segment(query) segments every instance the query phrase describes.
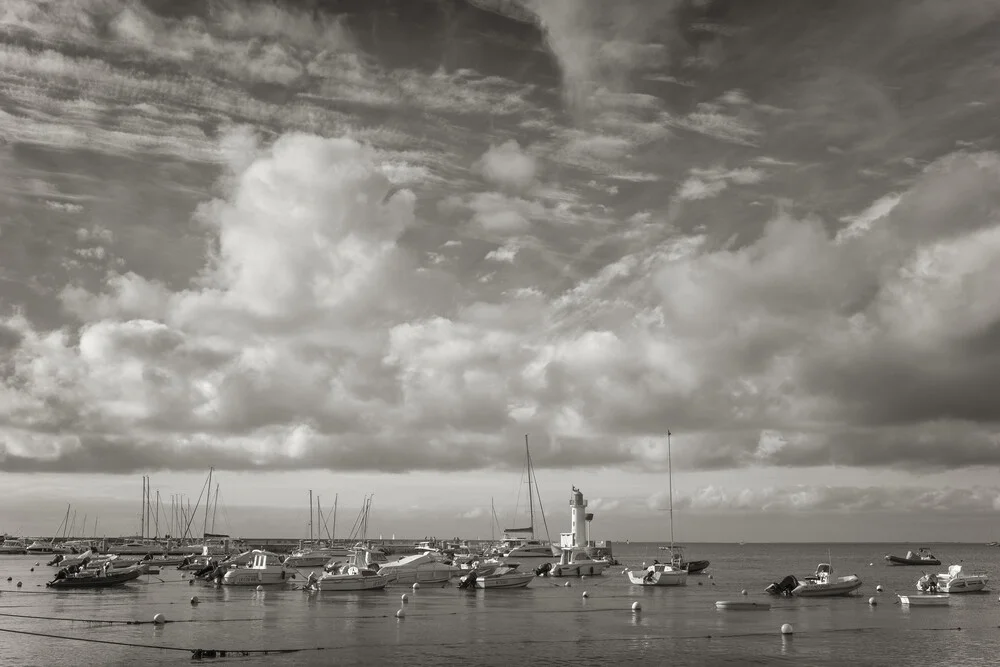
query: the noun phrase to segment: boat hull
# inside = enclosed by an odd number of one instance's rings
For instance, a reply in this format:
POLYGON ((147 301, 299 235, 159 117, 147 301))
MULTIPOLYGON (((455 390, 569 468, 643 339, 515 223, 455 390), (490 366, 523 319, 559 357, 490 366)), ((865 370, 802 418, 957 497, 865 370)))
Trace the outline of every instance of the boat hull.
POLYGON ((912 607, 939 606, 948 606, 950 603, 950 596, 946 594, 930 594, 926 595, 915 595, 911 596, 905 595, 898 595, 901 604, 912 607))
POLYGON ((705 560, 696 560, 698 561, 681 562, 680 567, 687 570, 689 574, 694 574, 702 572, 709 567, 711 561, 705 560))
POLYGON ((769 603, 750 601, 716 601, 716 609, 724 610, 747 611, 759 611, 770 610, 771 606, 769 603))
POLYGON ((388 578, 381 575, 327 575, 314 582, 313 586, 316 590, 327 591, 345 591, 378 590, 384 589, 388 583, 388 578))
POLYGON ((650 573, 648 570, 631 570, 627 573, 630 581, 633 585, 650 586, 681 586, 686 585, 687 581, 688 572, 680 570, 668 571, 658 571, 650 573))
POLYGON ((566 577, 597 576, 602 575, 608 564, 601 561, 583 563, 555 564, 548 573, 548 576, 557 577, 566 577))
POLYGON ((836 597, 849 595, 862 586, 862 581, 856 577, 848 578, 829 583, 801 583, 799 586, 792 590, 791 594, 796 597, 836 597))
POLYGON ((46 586, 51 588, 62 589, 105 588, 124 584, 139 577, 141 573, 137 567, 136 569, 113 572, 106 575, 97 574, 85 576, 72 576, 48 582, 46 586))
POLYGON ((534 578, 534 573, 510 573, 502 576, 489 576, 477 578, 475 582, 476 589, 505 589, 522 588, 527 587, 534 578))
POLYGON ((883 558, 891 565, 902 566, 936 566, 941 565, 941 561, 935 558, 931 559, 909 558, 892 555, 887 555, 883 558))
POLYGON ((228 586, 283 585, 291 581, 284 570, 278 571, 257 570, 250 568, 243 569, 237 568, 224 573, 221 584, 228 586))
POLYGON ((415 583, 426 584, 442 584, 447 582, 460 571, 457 567, 454 572, 450 566, 446 568, 425 568, 409 569, 389 567, 383 567, 379 569, 379 574, 385 576, 390 584, 411 584, 415 583))

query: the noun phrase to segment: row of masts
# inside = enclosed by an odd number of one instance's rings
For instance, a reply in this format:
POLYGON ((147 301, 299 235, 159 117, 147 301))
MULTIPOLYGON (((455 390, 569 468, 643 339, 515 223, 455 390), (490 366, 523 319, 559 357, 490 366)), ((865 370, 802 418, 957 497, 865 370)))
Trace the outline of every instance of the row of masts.
MULTIPOLYGON (((205 499, 202 536, 215 532, 216 519, 220 492, 219 484, 216 483, 214 496, 211 485, 214 468, 210 468, 209 474, 193 509, 189 498, 182 494, 171 494, 169 515, 163 502, 163 537, 185 539, 191 537, 191 527, 195 520, 203 498, 205 499), (209 531, 209 517, 211 507, 211 531, 209 531)), ((142 508, 140 512, 140 539, 159 539, 161 535, 161 497, 158 489, 153 496, 149 475, 142 477, 142 508)))
POLYGON ((328 540, 332 541, 336 533, 336 529, 337 507, 339 498, 339 494, 335 494, 334 506, 332 510, 333 528, 331 532, 328 523, 329 515, 324 516, 321 507, 319 494, 315 499, 315 508, 313 505, 313 492, 309 489, 310 518, 309 519, 309 541, 312 542, 321 538, 320 525, 325 529, 326 535, 328 540), (314 535, 314 508, 316 522, 314 535))

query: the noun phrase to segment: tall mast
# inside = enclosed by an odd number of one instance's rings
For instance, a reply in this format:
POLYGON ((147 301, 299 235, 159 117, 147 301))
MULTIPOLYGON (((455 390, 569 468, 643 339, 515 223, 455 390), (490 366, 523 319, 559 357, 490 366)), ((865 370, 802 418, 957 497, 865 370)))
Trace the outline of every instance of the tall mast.
POLYGON ((492 515, 491 528, 491 542, 495 542, 495 531, 496 515, 495 508, 494 499, 491 495, 491 511, 492 515))
POLYGON ((528 480, 529 510, 531 533, 532 538, 534 538, 534 523, 533 504, 532 485, 531 462, 528 438, 528 434, 525 434, 526 462, 527 460, 528 480))
POLYGON ((668 428, 667 434, 668 444, 668 482, 669 504, 670 532, 670 542, 671 556, 673 559, 674 547, 673 511, 672 492, 672 476, 671 453, 671 433, 668 428))
POLYGON ((145 513, 146 491, 146 476, 142 475, 142 482, 141 510, 140 514, 141 522, 140 538, 145 538, 145 513))
POLYGON ((310 519, 309 522, 309 539, 311 543, 313 540, 313 505, 312 500, 313 496, 312 494, 312 490, 309 490, 310 519))
POLYGON ((215 533, 215 528, 217 509, 219 494, 219 483, 217 483, 216 490, 214 497, 213 508, 212 523, 213 533, 215 533))
POLYGON ((208 497, 206 497, 206 503, 203 524, 203 538, 207 532, 207 523, 209 510, 211 491, 211 486, 212 474, 214 470, 214 467, 210 467, 210 471, 207 483, 207 487, 208 497))
POLYGON ((159 538, 159 531, 160 497, 160 493, 157 489, 156 498, 156 507, 154 516, 156 533, 154 537, 159 538))
POLYGON ((335 500, 333 514, 333 528, 331 538, 331 543, 335 539, 336 529, 337 508, 338 502, 339 494, 335 494, 335 500))

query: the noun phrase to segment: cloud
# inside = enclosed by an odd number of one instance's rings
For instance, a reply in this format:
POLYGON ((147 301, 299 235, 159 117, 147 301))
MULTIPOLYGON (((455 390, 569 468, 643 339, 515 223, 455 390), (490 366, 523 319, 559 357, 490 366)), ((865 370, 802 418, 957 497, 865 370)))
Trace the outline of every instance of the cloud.
POLYGON ((457 518, 462 519, 469 520, 478 519, 487 516, 487 511, 481 507, 476 507, 472 509, 461 513, 457 515, 457 518))
POLYGON ((511 140, 503 144, 491 146, 474 166, 483 176, 486 180, 496 186, 514 191, 522 191, 526 189, 534 182, 537 168, 536 161, 534 157, 523 152, 516 140, 511 140))
POLYGON ((694 168, 689 171, 690 175, 681 185, 676 195, 679 200, 699 200, 712 198, 720 194, 732 184, 741 185, 750 185, 759 183, 766 178, 766 173, 752 166, 733 170, 726 170, 722 168, 702 169, 694 168))
MULTIPOLYGON (((870 512, 907 513, 916 511, 942 513, 992 513, 1000 509, 1000 490, 993 488, 933 488, 906 486, 898 487, 849 487, 797 485, 789 487, 767 487, 756 489, 726 489, 714 486, 702 487, 689 494, 678 494, 674 502, 675 510, 694 512, 741 512, 796 513, 832 512, 852 514, 870 512)), ((648 499, 647 505, 654 510, 666 507, 666 496, 658 493, 648 499)))

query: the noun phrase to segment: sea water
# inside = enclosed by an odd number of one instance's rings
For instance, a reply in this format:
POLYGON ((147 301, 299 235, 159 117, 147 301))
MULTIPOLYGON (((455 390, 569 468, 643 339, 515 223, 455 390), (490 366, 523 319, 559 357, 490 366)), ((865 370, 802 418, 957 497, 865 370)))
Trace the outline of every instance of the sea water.
POLYGON ((115 589, 56 591, 44 588, 55 572, 39 556, 0 556, 0 667, 71 665, 191 665, 194 649, 226 650, 228 654, 199 661, 214 664, 307 665, 518 665, 712 665, 783 664, 806 665, 993 665, 1000 648, 1000 604, 996 593, 952 595, 950 606, 912 609, 899 605, 895 592, 913 594, 920 567, 887 566, 884 553, 904 554, 912 546, 928 546, 943 564, 927 570, 943 573, 949 564, 961 563, 968 573, 986 572, 994 583, 1000 580, 999 549, 979 545, 799 544, 687 544, 687 558, 711 560, 707 573, 689 576, 687 586, 654 588, 631 586, 623 570, 666 555, 653 544, 617 544, 613 548, 622 565, 609 568, 604 575, 579 579, 536 578, 527 589, 465 591, 455 585, 391 586, 382 591, 310 593, 291 587, 303 583, 300 575, 286 588, 215 587, 190 580, 190 574, 168 567, 115 589), (865 583, 856 595, 843 598, 773 598, 763 593, 764 587, 788 574, 809 575, 819 562, 832 562, 835 576, 857 574, 865 583), (757 600, 771 603, 769 611, 717 611, 716 600, 757 600), (167 618, 165 626, 150 623, 158 612, 167 618), (794 627, 792 636, 779 633, 785 623, 794 627))

